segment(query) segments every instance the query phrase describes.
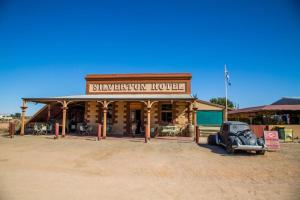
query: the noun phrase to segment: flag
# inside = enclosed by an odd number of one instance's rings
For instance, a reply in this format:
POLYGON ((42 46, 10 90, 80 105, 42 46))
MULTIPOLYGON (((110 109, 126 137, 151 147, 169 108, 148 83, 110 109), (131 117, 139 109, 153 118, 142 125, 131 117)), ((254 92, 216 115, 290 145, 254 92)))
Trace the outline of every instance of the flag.
POLYGON ((230 87, 231 85, 231 83, 229 73, 227 70, 226 63, 225 66, 225 78, 226 82, 230 87))

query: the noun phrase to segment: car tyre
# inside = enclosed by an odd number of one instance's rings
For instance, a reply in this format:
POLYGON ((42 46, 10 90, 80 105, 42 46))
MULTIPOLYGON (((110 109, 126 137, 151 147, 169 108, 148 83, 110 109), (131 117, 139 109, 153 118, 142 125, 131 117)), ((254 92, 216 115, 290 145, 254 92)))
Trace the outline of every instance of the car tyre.
POLYGON ((211 145, 216 145, 216 136, 214 135, 209 135, 208 138, 208 144, 211 145))
POLYGON ((226 150, 228 154, 234 154, 234 150, 232 146, 232 142, 230 141, 229 140, 226 146, 226 150))
POLYGON ((259 155, 264 155, 265 154, 265 150, 260 150, 262 151, 256 151, 256 154, 259 155))

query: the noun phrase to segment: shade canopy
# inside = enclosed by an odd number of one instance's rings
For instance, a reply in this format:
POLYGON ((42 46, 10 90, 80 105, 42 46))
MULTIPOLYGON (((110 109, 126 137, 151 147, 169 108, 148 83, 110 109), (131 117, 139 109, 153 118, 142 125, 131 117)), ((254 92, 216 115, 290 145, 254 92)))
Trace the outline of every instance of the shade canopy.
POLYGON ((64 96, 56 97, 34 98, 21 98, 24 100, 28 102, 43 103, 47 103, 59 101, 98 101, 104 100, 117 101, 135 101, 156 100, 160 100, 164 101, 169 100, 182 100, 191 101, 196 99, 197 98, 189 94, 102 94, 98 95, 80 95, 64 96))

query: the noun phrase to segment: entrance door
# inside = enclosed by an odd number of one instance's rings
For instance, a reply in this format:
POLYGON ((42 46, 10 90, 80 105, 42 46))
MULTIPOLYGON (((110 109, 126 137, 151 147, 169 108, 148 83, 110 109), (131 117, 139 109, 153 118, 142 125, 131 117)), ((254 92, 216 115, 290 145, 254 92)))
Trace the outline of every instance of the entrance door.
POLYGON ((131 110, 130 115, 131 133, 133 136, 136 135, 140 135, 142 132, 142 128, 141 124, 142 120, 141 111, 140 109, 134 109, 136 110, 131 110))

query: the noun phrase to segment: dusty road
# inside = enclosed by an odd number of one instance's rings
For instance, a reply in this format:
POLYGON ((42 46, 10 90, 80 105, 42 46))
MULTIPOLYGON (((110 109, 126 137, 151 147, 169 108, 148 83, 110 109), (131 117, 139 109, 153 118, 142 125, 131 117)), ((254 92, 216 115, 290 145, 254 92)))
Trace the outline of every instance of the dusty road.
POLYGON ((246 199, 300 199, 300 144, 283 144, 281 152, 271 153, 267 152, 265 156, 258 156, 246 153, 241 153, 234 156, 228 156, 223 149, 218 147, 210 148, 205 145, 199 146, 190 141, 176 140, 151 140, 151 144, 144 144, 142 139, 118 139, 108 138, 107 140, 98 142, 93 138, 68 138, 56 140, 45 136, 18 136, 13 139, 0 136, 0 200, 6 200, 23 199, 21 200, 37 199, 41 200, 48 199, 127 199, 210 199, 246 199))

